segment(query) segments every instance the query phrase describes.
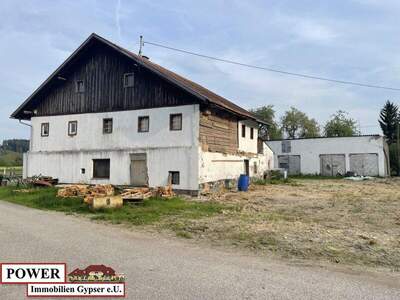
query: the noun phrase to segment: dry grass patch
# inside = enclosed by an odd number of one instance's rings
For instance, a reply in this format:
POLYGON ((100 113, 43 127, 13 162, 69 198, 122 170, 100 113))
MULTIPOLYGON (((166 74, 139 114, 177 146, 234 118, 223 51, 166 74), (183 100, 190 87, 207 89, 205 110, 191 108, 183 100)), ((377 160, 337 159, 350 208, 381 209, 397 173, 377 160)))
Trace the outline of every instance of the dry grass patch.
POLYGON ((284 257, 325 260, 337 263, 384 267, 400 271, 400 181, 393 179, 378 179, 370 181, 354 182, 343 180, 303 180, 297 179, 295 184, 281 184, 254 186, 249 193, 229 193, 216 197, 214 201, 236 206, 237 210, 231 210, 213 217, 186 223, 186 230, 194 234, 199 233, 201 237, 206 237, 218 243, 230 243, 264 252, 273 252, 284 257), (196 228, 202 228, 200 234, 196 228))

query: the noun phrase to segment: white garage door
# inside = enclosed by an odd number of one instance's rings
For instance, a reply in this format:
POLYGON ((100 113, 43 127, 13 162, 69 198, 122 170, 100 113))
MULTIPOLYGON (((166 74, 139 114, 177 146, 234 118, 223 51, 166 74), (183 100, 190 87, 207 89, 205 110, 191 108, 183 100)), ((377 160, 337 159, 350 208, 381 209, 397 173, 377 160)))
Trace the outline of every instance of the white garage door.
POLYGON ((358 175, 367 176, 377 176, 379 175, 378 164, 378 154, 374 153, 368 153, 366 154, 351 154, 349 155, 350 161, 350 171, 357 173, 358 175))

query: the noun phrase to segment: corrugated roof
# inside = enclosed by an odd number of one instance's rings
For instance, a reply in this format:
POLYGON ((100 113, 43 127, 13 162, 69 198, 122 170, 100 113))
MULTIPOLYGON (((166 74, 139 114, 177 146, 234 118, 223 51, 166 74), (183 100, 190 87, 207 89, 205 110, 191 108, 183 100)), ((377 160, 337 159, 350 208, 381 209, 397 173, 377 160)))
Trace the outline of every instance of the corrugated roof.
POLYGON ((101 42, 113 48, 143 66, 159 75, 165 79, 175 84, 189 92, 203 101, 209 102, 224 109, 228 110, 238 115, 256 120, 261 123, 264 123, 251 113, 223 97, 218 95, 204 87, 167 69, 153 62, 117 45, 94 33, 93 33, 81 45, 36 91, 10 116, 13 118, 17 118, 24 110, 24 109, 34 97, 51 79, 58 75, 62 68, 70 61, 91 41, 96 40, 101 42))
POLYGON ((346 136, 338 136, 324 137, 326 136, 314 137, 297 138, 291 139, 277 139, 267 140, 263 142, 283 141, 302 140, 315 139, 319 139, 338 138, 349 138, 368 137, 382 137, 382 135, 378 134, 368 134, 364 135, 346 136))

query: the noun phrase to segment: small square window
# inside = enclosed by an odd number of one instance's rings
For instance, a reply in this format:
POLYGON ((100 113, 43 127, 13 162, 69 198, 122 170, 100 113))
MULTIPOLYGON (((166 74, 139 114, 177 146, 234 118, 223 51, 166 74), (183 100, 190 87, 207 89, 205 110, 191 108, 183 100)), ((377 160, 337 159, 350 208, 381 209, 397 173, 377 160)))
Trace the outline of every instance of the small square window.
POLYGON ((81 168, 81 174, 85 174, 86 171, 85 168, 81 168))
POLYGON ((123 80, 124 88, 134 87, 134 73, 128 73, 124 74, 123 80))
POLYGON ((93 159, 93 178, 107 179, 110 178, 110 159, 93 159))
POLYGON ((69 136, 73 136, 77 134, 77 121, 71 121, 69 122, 68 123, 68 134, 69 136))
POLYGON ((149 117, 147 116, 141 116, 139 117, 138 118, 138 132, 148 132, 149 130, 149 117))
POLYGON ((46 137, 49 136, 49 123, 42 123, 41 126, 41 135, 42 137, 46 137))
POLYGON ((182 114, 171 114, 170 117, 170 130, 182 130, 182 114))
POLYGON ((103 119, 103 132, 104 134, 108 134, 112 133, 113 129, 113 119, 111 118, 105 118, 107 119, 103 119))
POLYGON ((242 137, 245 138, 246 136, 246 127, 243 123, 242 125, 241 128, 242 126, 241 132, 242 130, 241 134, 242 132, 242 137))
POLYGON ((250 128, 250 139, 254 139, 254 128, 250 128))
POLYGON ((76 82, 76 92, 79 93, 84 93, 85 91, 85 87, 84 82, 83 80, 79 80, 77 81, 76 82))
POLYGON ((168 180, 171 184, 178 185, 180 184, 180 172, 178 171, 169 171, 169 176, 168 180))

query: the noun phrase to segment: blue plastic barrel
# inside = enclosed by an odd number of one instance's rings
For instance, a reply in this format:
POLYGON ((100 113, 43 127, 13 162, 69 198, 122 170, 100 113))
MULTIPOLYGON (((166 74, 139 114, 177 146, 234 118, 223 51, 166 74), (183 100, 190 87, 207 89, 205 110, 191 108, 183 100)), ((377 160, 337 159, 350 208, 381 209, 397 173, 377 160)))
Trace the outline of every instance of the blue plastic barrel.
POLYGON ((249 176, 245 175, 246 174, 241 174, 238 181, 238 190, 241 191, 248 191, 249 183, 249 176))

